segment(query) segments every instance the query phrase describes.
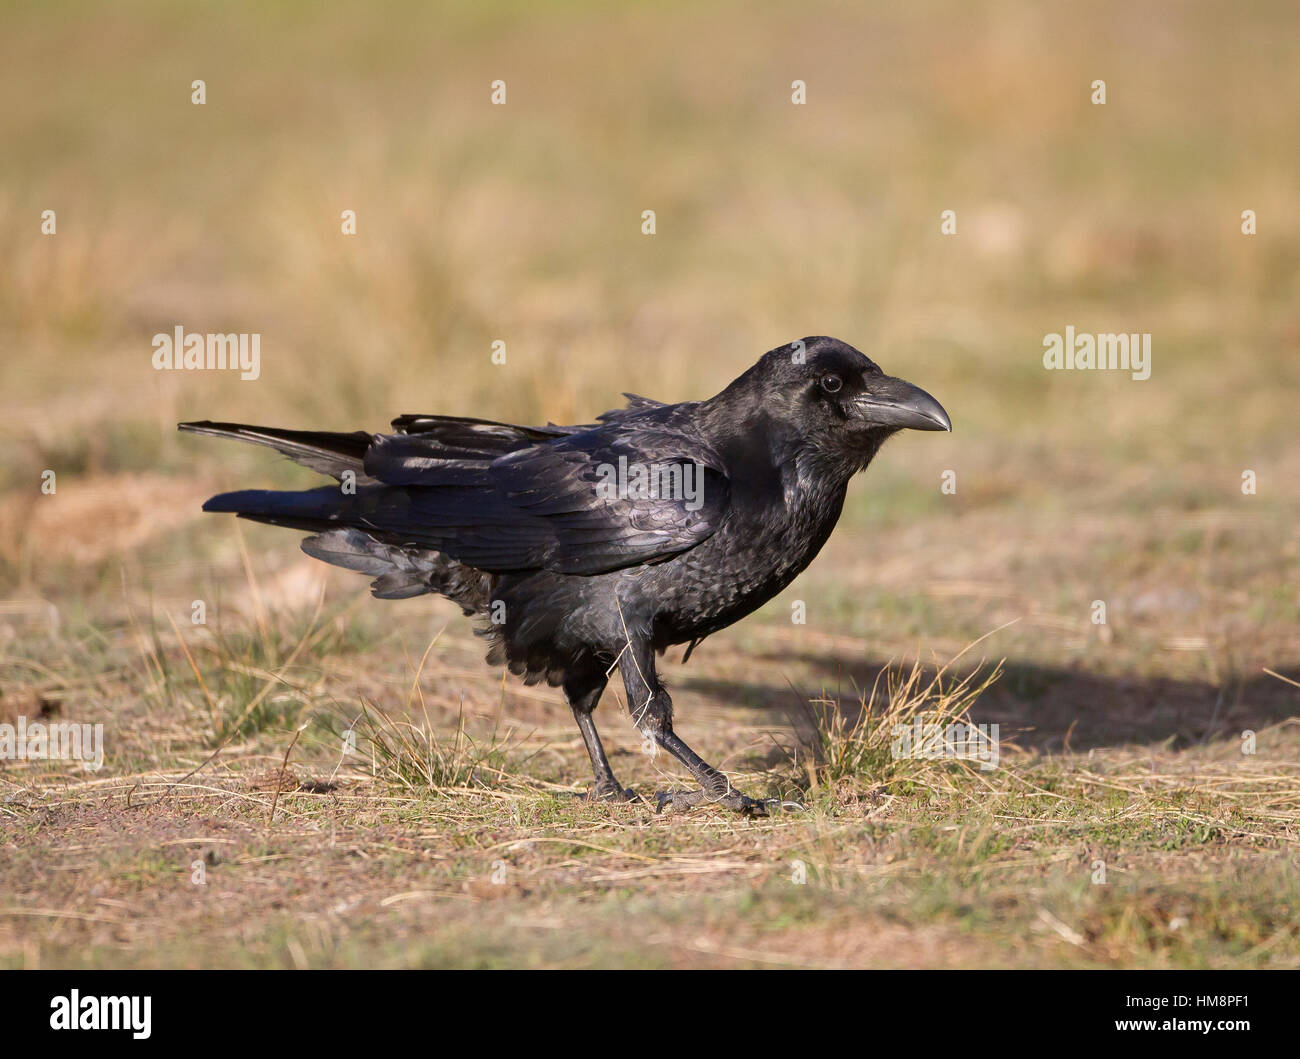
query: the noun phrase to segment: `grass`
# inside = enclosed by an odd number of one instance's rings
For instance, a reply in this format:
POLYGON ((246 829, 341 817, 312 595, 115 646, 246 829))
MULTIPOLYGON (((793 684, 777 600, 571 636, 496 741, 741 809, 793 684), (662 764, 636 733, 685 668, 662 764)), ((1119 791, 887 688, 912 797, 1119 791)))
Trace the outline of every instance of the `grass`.
MULTIPOLYGON (((271 726, 212 749, 190 717, 203 697, 196 676, 174 688, 179 708, 167 709, 137 692, 128 643, 106 684, 118 680, 109 769, 94 776, 60 763, 10 763, 1 775, 5 880, 13 897, 0 908, 0 953, 7 965, 540 966, 1294 966, 1300 959, 1294 852, 1300 840, 1300 725, 1287 721, 1256 732, 1253 756, 1224 739, 1181 751, 1159 746, 1054 752, 1004 741, 996 769, 969 762, 892 757, 888 746, 898 724, 986 718, 996 666, 892 664, 852 698, 818 695, 793 727, 739 716, 722 702, 678 693, 691 708, 683 727, 745 787, 800 799, 805 807, 755 822, 711 811, 656 815, 645 805, 591 805, 569 796, 586 782, 585 752, 556 709, 488 691, 484 678, 463 704, 428 699, 459 647, 440 633, 383 696, 346 711, 332 696, 362 654, 318 657, 321 695, 303 731, 271 726), (356 752, 340 752, 351 730, 356 752)), ((646 792, 672 782, 664 761, 628 749, 608 703, 601 713, 619 777, 646 792)), ((134 633, 183 673, 189 648, 171 630, 134 633)), ((272 675, 300 665, 290 649, 272 675)))
POLYGON ((496 731, 477 741, 467 730, 463 711, 459 714, 451 737, 440 734, 425 710, 421 722, 392 717, 372 704, 362 703, 359 715, 337 734, 348 755, 356 755, 364 763, 368 758, 370 774, 414 794, 454 794, 477 788, 501 787, 516 780, 531 755, 518 754, 509 733, 500 740, 496 731), (519 766, 515 766, 514 758, 520 758, 519 766))
MULTIPOLYGON (((978 668, 961 675, 948 675, 960 655, 928 675, 918 660, 902 671, 885 667, 871 688, 846 708, 846 703, 823 698, 810 703, 798 696, 793 726, 810 794, 825 788, 831 797, 841 796, 846 788, 866 783, 878 789, 912 791, 934 757, 923 748, 900 743, 900 735, 923 730, 943 731, 975 725, 970 712, 977 699, 1000 676, 1000 665, 982 677, 978 668), (881 692, 882 680, 888 688, 881 692)), ((969 758, 956 756, 957 769, 964 769, 969 758)))

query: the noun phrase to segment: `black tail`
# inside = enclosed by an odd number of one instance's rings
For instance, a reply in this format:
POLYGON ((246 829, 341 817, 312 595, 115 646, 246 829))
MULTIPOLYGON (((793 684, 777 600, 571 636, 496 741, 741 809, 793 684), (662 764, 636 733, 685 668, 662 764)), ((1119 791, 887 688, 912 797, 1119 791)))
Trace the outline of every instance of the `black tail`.
POLYGON ((338 486, 323 486, 315 489, 297 492, 268 490, 243 490, 220 494, 209 499, 202 507, 205 512, 232 513, 254 521, 311 531, 319 531, 335 527, 352 525, 357 520, 358 512, 354 497, 343 493, 338 486))
POLYGON ((352 471, 359 482, 364 476, 364 458, 375 437, 364 430, 348 433, 315 431, 298 431, 238 424, 199 421, 178 424, 179 430, 205 435, 238 439, 268 446, 309 468, 341 480, 345 471, 352 471))
MULTIPOLYGON (((442 594, 460 605, 467 614, 482 613, 487 605, 492 577, 449 559, 434 549, 401 542, 375 527, 375 518, 382 524, 386 498, 392 497, 401 510, 402 490, 387 489, 364 472, 365 457, 379 439, 363 431, 344 433, 288 430, 204 421, 178 424, 180 430, 265 444, 299 463, 343 481, 350 471, 358 489, 324 486, 305 491, 243 490, 216 495, 203 504, 203 511, 234 513, 246 519, 312 532, 300 545, 305 553, 320 560, 373 576, 372 591, 378 598, 397 599, 428 593, 442 594)), ((454 461, 448 461, 447 477, 457 473, 454 461)))

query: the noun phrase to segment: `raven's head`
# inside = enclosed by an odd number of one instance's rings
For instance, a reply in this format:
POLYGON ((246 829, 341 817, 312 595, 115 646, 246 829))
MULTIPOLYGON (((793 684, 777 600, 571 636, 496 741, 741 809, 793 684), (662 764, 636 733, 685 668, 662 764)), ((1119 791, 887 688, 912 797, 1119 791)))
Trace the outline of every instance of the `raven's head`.
POLYGON ((952 430, 949 417, 939 402, 919 387, 884 373, 874 362, 846 343, 819 335, 773 349, 718 397, 732 396, 757 409, 769 428, 820 462, 840 465, 850 474, 864 468, 887 438, 901 429, 952 430))

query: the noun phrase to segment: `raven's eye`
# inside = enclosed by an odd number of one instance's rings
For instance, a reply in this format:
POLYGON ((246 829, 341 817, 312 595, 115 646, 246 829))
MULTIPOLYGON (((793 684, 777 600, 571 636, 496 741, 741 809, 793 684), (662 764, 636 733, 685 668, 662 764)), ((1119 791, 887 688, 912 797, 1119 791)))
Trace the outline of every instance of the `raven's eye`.
POLYGON ((821 387, 828 393, 837 393, 842 389, 843 381, 837 374, 826 374, 821 379, 821 387))

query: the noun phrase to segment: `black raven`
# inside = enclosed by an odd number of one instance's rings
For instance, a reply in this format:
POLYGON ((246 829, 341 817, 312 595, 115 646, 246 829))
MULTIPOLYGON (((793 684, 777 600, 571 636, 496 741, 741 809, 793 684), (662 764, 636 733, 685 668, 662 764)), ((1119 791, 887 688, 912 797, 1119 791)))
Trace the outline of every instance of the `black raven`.
POLYGON ((925 391, 888 374, 854 348, 829 337, 811 337, 774 349, 712 399, 670 405, 628 394, 628 405, 586 425, 529 427, 451 416, 405 415, 393 421, 393 434, 299 431, 209 422, 180 423, 183 430, 262 443, 341 483, 300 492, 249 490, 216 495, 203 509, 312 532, 301 546, 312 557, 374 576, 373 594, 387 600, 438 592, 485 621, 489 664, 503 664, 530 684, 543 680, 562 687, 585 741, 596 776, 590 798, 634 798, 617 783, 591 717, 615 665, 620 669, 635 725, 694 774, 700 790, 660 792, 657 808, 715 802, 745 813, 763 812, 763 803, 747 797, 685 744, 674 731, 671 699, 656 674, 656 655, 671 645, 691 645, 744 617, 785 588, 815 557, 839 519, 849 478, 866 468, 885 440, 900 429, 951 430, 945 409, 925 391))

